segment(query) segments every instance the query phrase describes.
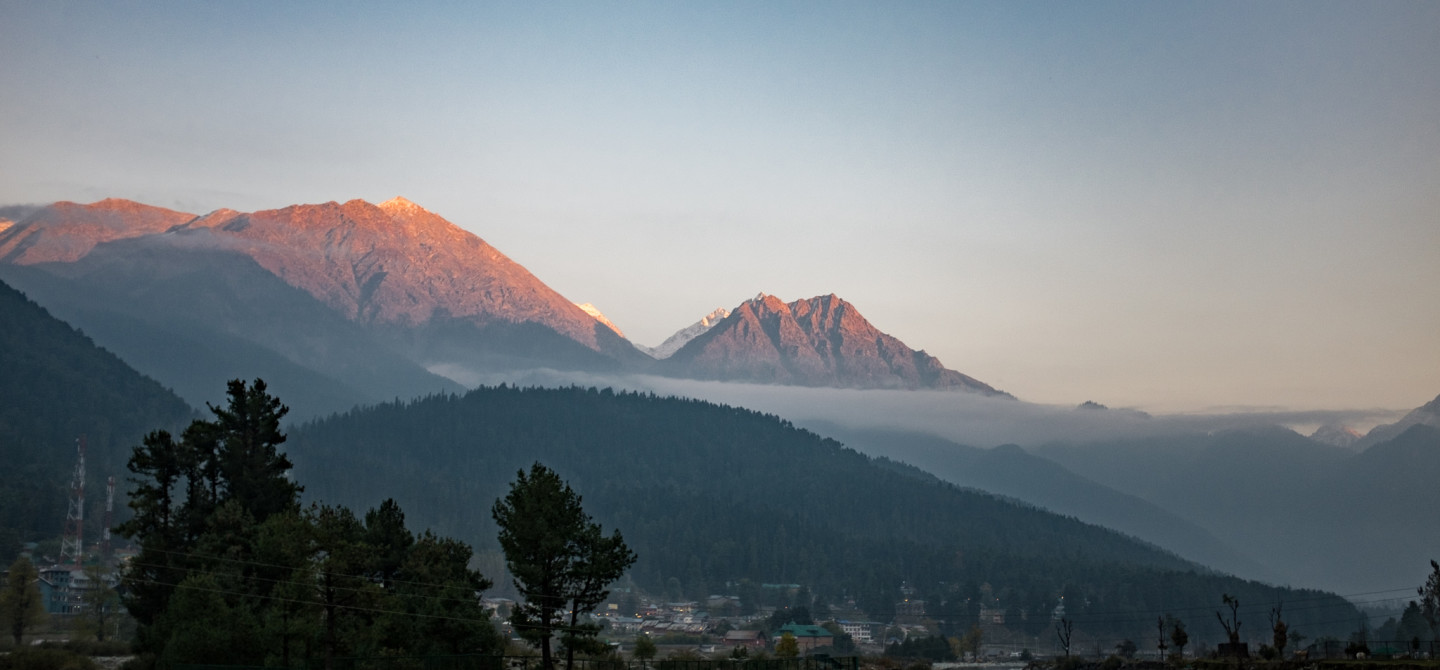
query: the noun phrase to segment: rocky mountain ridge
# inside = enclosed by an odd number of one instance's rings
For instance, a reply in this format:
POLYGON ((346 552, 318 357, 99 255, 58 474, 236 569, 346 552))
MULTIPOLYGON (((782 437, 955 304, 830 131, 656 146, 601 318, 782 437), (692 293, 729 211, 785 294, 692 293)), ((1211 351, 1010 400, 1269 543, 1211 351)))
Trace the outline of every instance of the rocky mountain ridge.
POLYGON ((421 366, 464 383, 488 373, 535 368, 640 372, 706 379, 857 388, 952 389, 996 393, 994 388, 942 366, 935 358, 875 329, 851 306, 833 295, 789 304, 749 301, 734 311, 716 310, 652 351, 680 353, 719 329, 726 334, 678 359, 657 362, 626 339, 619 327, 594 308, 576 305, 476 235, 399 196, 376 205, 362 200, 300 205, 246 213, 224 208, 200 216, 114 198, 86 205, 64 202, 29 210, 0 232, 0 264, 54 269, 83 260, 99 247, 144 238, 146 248, 234 253, 246 257, 290 286, 300 289, 421 366))
POLYGON ((482 326, 493 320, 540 323, 591 349, 600 349, 593 318, 483 240, 406 199, 398 197, 376 205, 360 200, 296 206, 247 214, 222 209, 185 224, 186 229, 208 228, 231 235, 245 253, 288 283, 300 287, 355 321, 415 327, 442 318, 466 320, 482 326))
POLYGON ((900 389, 958 389, 994 395, 1006 395, 984 383, 944 367, 934 356, 915 350, 871 325, 854 306, 832 294, 786 303, 777 297, 763 293, 737 307, 722 321, 689 342, 664 361, 666 370, 678 376, 700 379, 730 380, 760 383, 900 389))

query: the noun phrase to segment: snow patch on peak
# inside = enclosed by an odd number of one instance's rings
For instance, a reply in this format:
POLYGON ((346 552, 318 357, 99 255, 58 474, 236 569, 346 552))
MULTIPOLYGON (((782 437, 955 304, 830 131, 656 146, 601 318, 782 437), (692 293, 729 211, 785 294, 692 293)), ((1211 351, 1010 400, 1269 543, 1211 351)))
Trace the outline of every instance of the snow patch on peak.
POLYGON ((1312 440, 1328 445, 1345 448, 1353 448, 1363 437, 1360 433, 1350 427, 1341 424, 1331 423, 1322 426, 1309 436, 1312 440))
POLYGON ((717 308, 694 323, 676 332, 659 345, 653 348, 640 345, 636 345, 638 349, 656 359, 663 359, 668 358, 690 341, 712 328, 730 315, 730 311, 724 308, 717 308))
POLYGON ((393 214, 397 212, 416 211, 429 211, 401 196, 396 197, 378 204, 377 207, 389 213, 393 214))
POLYGON ((712 327, 720 321, 729 316, 730 312, 724 308, 718 308, 701 318, 698 323, 706 328, 712 327))
POLYGON ((626 337, 621 330, 612 322, 596 307, 592 303, 576 303, 576 306, 596 320, 609 328, 622 338, 626 337))

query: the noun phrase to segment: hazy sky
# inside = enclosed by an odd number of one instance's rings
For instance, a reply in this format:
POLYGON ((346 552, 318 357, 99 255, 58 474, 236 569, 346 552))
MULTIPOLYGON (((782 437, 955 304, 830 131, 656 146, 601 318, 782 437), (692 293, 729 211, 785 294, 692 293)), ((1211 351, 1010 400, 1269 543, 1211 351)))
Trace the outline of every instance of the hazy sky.
POLYGON ((78 3, 0 0, 0 204, 125 197, 192 212, 403 195, 485 238, 572 300, 595 303, 638 343, 652 345, 716 307, 731 307, 763 290, 789 300, 833 292, 852 302, 879 327, 955 368, 1031 401, 1068 404, 1088 400, 1155 411, 1190 411, 1237 405, 1322 409, 1417 406, 1440 393, 1440 2, 1053 3, 404 3, 78 3))

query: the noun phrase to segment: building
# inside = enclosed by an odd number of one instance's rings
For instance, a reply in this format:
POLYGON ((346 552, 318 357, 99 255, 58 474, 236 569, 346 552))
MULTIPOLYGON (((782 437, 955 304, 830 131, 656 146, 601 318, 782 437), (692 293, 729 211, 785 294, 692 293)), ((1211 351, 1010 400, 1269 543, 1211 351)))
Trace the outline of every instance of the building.
POLYGON ((869 645, 875 643, 877 638, 876 631, 881 630, 883 625, 875 622, 861 622, 842 620, 837 622, 845 634, 848 634, 855 643, 869 645))
POLYGON ((815 625, 802 625, 791 622, 781 627, 773 636, 777 640, 786 633, 790 633, 796 640, 800 652, 804 653, 819 647, 828 647, 833 645, 833 633, 821 626, 815 625))
POLYGON ((724 635, 724 643, 727 648, 743 647, 754 650, 767 648, 770 640, 762 630, 731 630, 724 635))
MULTIPOLYGON (((85 595, 98 587, 84 569, 71 565, 54 565, 39 570, 37 583, 46 612, 55 615, 70 615, 82 612, 86 608, 85 595)), ((119 585, 119 573, 109 572, 100 577, 106 587, 113 589, 119 585)))

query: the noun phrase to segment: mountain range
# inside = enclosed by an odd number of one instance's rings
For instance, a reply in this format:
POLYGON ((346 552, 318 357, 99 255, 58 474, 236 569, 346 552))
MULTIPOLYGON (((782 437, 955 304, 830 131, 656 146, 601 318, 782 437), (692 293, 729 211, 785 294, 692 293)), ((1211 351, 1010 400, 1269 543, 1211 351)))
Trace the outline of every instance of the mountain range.
MULTIPOLYGON (((270 357, 272 368, 294 367, 285 374, 316 377, 302 395, 334 398, 317 406, 328 411, 364 398, 409 397, 418 389, 445 390, 446 383, 422 375, 423 370, 463 382, 487 372, 541 368, 605 372, 635 372, 698 379, 855 388, 929 388, 1001 393, 876 329, 853 306, 833 295, 786 303, 764 294, 731 310, 716 310, 651 352, 634 345, 593 306, 572 303, 482 239, 401 197, 375 205, 358 199, 246 213, 223 209, 199 216, 114 198, 86 205, 63 202, 30 210, 0 230, 0 276, 83 328, 117 338, 116 348, 141 348, 138 325, 113 325, 143 313, 154 323, 168 323, 193 306, 191 280, 179 267, 225 277, 226 291, 208 294, 212 311, 230 303, 289 303, 306 312, 318 306, 336 317, 301 316, 299 324, 324 319, 328 325, 293 334, 281 333, 288 320, 269 320, 267 337, 255 334, 253 324, 232 322, 193 337, 244 341, 231 348, 255 359, 270 357), (403 382, 358 379, 353 373, 366 359, 385 363, 403 382), (387 352, 345 357, 331 351, 356 347, 387 352), (308 295, 313 304, 302 308, 295 291, 308 295)), ((180 390, 191 385, 150 356, 134 356, 140 369, 180 390)), ((181 390, 193 402, 201 399, 191 391, 181 390)))
MULTIPOLYGON (((293 421, 316 419, 383 402, 459 393, 489 372, 492 379, 531 370, 576 371, 583 380, 660 375, 685 389, 760 389, 798 405, 831 406, 843 398, 879 430, 806 423, 869 454, 918 467, 950 483, 991 492, 1122 531, 1191 559, 1248 577, 1361 592, 1394 585, 1425 564, 1426 547, 1409 539, 1440 531, 1424 512, 1440 502, 1418 482, 1440 464, 1440 445, 1423 429, 1440 425, 1440 398, 1417 409, 1393 426, 1380 426, 1345 448, 1327 446, 1355 440, 1339 426, 1307 438, 1283 429, 1155 433, 1121 440, 1074 436, 1021 448, 977 449, 922 433, 913 420, 926 412, 953 423, 980 419, 955 415, 941 399, 957 399, 1025 422, 1029 406, 887 335, 866 320, 855 306, 832 294, 788 302, 767 293, 706 315, 651 351, 635 346, 593 306, 574 304, 479 238, 399 197, 376 206, 359 200, 245 213, 222 210, 199 216, 120 200, 0 209, 0 278, 192 407, 221 402, 226 379, 262 377, 292 408, 293 421), (1394 547, 1372 558, 1367 547, 1387 543, 1394 547)), ((1125 415, 1134 425, 1151 419, 1094 406, 1086 420, 1125 415)))
MULTIPOLYGON (((286 447, 310 498, 365 508, 384 496, 397 499, 418 524, 462 536, 482 549, 481 561, 500 584, 492 522, 474 509, 503 494, 510 472, 538 459, 552 464, 585 495, 586 508, 608 526, 619 528, 641 557, 625 583, 679 599, 718 592, 754 596, 758 583, 803 583, 825 602, 852 601, 871 616, 888 620, 904 593, 932 599, 927 612, 951 634, 978 624, 982 597, 994 597, 1014 616, 1010 627, 1034 636, 1045 632, 1056 601, 1067 597, 1069 615, 1093 635, 1132 636, 1147 629, 1152 613, 1208 606, 1223 593, 1241 594, 1249 603, 1306 602, 1293 621, 1310 632, 1339 634, 1358 612, 1334 594, 1277 587, 1215 573, 1176 555, 1119 533, 980 492, 962 490, 906 465, 867 457, 770 415, 697 401, 591 389, 489 388, 360 407, 293 429, 286 447)), ((87 430, 91 437, 91 487, 118 470, 129 448, 149 429, 176 428, 195 414, 185 403, 10 288, 0 286, 0 457, 0 559, 13 554, 21 539, 53 538, 65 510, 64 482, 74 456, 71 433, 87 430)), ((1193 622, 1192 636, 1219 636, 1203 618, 1193 622)))

